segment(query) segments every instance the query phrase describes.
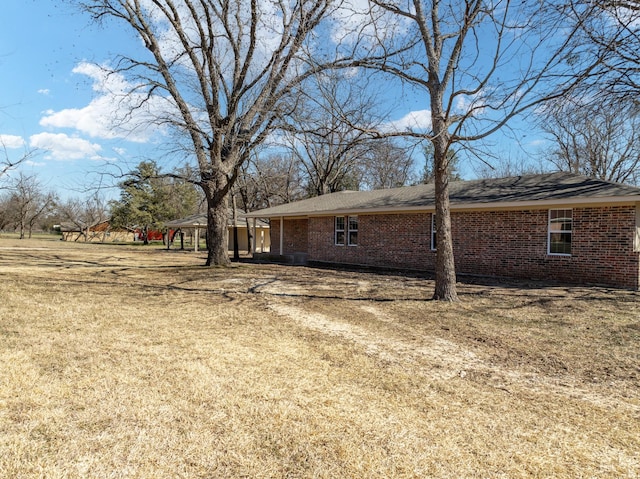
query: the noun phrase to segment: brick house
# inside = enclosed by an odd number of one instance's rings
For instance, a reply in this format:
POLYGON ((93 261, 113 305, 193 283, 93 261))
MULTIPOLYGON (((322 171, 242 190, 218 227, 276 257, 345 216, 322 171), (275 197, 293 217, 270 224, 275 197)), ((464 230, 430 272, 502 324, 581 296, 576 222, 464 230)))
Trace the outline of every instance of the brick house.
MULTIPOLYGON (((597 284, 634 289, 640 289, 640 188, 617 184, 567 173, 553 173, 505 178, 454 182, 450 186, 452 232, 456 271, 462 274, 561 281, 566 283, 597 284)), ((271 252, 303 262, 359 265, 429 271, 434 271, 437 236, 434 226, 434 185, 418 185, 393 189, 357 192, 344 191, 253 212, 245 215, 250 218, 267 218, 271 221, 271 252)))

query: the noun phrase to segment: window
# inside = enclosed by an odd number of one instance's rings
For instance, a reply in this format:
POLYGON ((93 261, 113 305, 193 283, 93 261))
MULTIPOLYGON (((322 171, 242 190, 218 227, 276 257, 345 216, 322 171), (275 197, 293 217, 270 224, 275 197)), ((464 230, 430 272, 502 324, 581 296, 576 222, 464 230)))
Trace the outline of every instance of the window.
POLYGON ((432 221, 431 222, 431 250, 436 250, 436 244, 437 246, 436 239, 436 229, 435 214, 434 212, 431 216, 432 221))
POLYGON ((558 209, 556 210, 549 210, 549 231, 548 244, 549 254, 554 255, 571 255, 572 231, 572 209, 558 209))
POLYGON ((335 245, 339 245, 343 246, 347 244, 350 246, 357 246, 358 242, 358 216, 350 216, 346 217, 342 216, 337 216, 335 219, 335 245))
POLYGON ((348 216, 348 244, 351 246, 356 246, 358 243, 358 216, 348 216))
POLYGON ((335 218, 335 245, 345 245, 345 217, 339 216, 335 218))

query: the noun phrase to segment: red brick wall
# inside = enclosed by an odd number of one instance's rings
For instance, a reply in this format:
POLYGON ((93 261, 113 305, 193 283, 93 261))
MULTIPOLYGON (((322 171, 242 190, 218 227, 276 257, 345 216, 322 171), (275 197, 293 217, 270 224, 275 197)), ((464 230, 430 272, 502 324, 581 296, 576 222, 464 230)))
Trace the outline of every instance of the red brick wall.
POLYGON ((452 228, 457 271, 462 273, 491 275, 521 278, 546 279, 572 283, 584 283, 605 284, 638 289, 640 272, 639 254, 633 251, 633 240, 635 228, 635 206, 629 206, 594 208, 573 208, 572 256, 547 255, 548 210, 507 211, 456 213, 452 214, 452 228))
MULTIPOLYGON (((635 206, 618 206, 597 208, 573 208, 572 256, 553 256, 547 254, 548 210, 457 212, 452 213, 452 229, 456 267, 459 273, 538 279, 546 279, 572 283, 593 283, 638 289, 640 272, 639 254, 633 251, 633 240, 635 228, 635 206)), ((307 220, 285 220, 285 253, 295 251, 308 252, 310 261, 318 261, 402 268, 433 271, 435 263, 435 252, 430 250, 431 213, 415 213, 398 215, 359 215, 358 246, 339 246, 334 244, 334 217, 311 218, 307 220), (302 246, 308 239, 308 249, 302 246)), ((275 251, 278 245, 279 223, 272 220, 272 239, 275 251)))
POLYGON ((280 219, 271 219, 270 224, 271 246, 271 252, 275 254, 307 253, 308 243, 308 219, 284 219, 284 233, 283 252, 279 252, 280 244, 280 219))
POLYGON ((425 213, 399 215, 358 215, 358 246, 335 245, 334 230, 334 217, 311 218, 309 225, 309 260, 403 268, 409 265, 414 269, 427 270, 433 269, 435 256, 430 251, 430 214, 425 213))

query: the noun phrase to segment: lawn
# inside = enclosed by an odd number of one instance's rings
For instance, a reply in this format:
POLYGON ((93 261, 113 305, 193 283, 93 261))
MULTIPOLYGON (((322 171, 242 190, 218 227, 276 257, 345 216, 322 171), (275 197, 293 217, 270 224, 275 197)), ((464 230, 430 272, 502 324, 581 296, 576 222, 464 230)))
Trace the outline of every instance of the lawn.
POLYGON ((429 302, 433 281, 415 276, 243 263, 227 268, 204 268, 204 254, 140 247, 89 245, 37 239, 21 241, 0 237, 0 478, 616 478, 640 478, 640 293, 629 291, 481 281, 459 283, 460 304, 429 302))

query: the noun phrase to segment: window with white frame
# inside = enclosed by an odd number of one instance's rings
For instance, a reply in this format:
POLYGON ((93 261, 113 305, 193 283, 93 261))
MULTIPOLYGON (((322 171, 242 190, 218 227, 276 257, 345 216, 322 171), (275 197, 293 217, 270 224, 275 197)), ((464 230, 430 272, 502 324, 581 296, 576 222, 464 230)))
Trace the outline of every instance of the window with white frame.
POLYGON ((358 246, 358 216, 348 216, 348 246, 358 246))
POLYGON ((431 250, 436 250, 436 245, 437 245, 436 241, 437 239, 436 234, 436 230, 435 213, 434 213, 432 214, 431 215, 431 250))
POLYGON ((336 216, 335 219, 335 245, 345 245, 345 216, 336 216))
POLYGON ((358 246, 358 216, 337 216, 335 219, 335 230, 334 228, 335 245, 343 246, 346 244, 350 246, 358 246))
POLYGON ((551 255, 571 255, 572 235, 572 227, 573 223, 572 216, 572 209, 550 209, 549 214, 548 241, 548 253, 551 255))

